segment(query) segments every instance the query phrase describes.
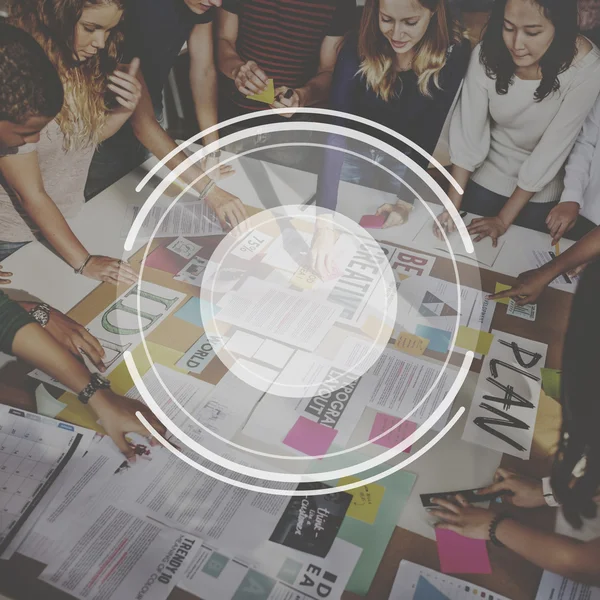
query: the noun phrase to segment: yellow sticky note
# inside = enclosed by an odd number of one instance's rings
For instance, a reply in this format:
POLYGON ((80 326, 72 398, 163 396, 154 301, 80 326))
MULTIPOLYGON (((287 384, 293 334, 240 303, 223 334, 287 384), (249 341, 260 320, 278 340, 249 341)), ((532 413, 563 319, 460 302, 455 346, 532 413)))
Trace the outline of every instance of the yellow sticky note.
POLYGON ((302 289, 312 289, 317 282, 318 278, 316 274, 310 270, 302 266, 300 266, 296 272, 295 272, 290 281, 291 284, 302 289))
POLYGON ((247 97, 248 99, 268 104, 272 104, 275 99, 274 88, 274 84, 273 79, 269 79, 265 90, 258 94, 248 95, 247 97))
POLYGON ((458 332, 456 343, 458 347, 480 354, 486 354, 489 352, 494 336, 490 333, 462 326, 460 326, 458 332))
MULTIPOLYGON (((512 286, 504 284, 497 282, 496 285, 495 289, 495 293, 499 293, 506 290, 511 289, 512 286)), ((507 305, 509 304, 509 298, 504 298, 502 299, 496 300, 496 302, 501 303, 507 305)))
POLYGON ((387 343, 391 336, 393 331, 392 327, 381 321, 381 319, 370 314, 365 320, 361 328, 364 333, 371 338, 377 340, 387 343))
POLYGON ((398 350, 414 356, 419 356, 423 354, 429 344, 429 340, 409 333, 403 332, 398 337, 394 345, 398 350))
MULTIPOLYGON (((185 353, 177 351, 149 341, 147 343, 148 349, 152 362, 162 365, 179 372, 187 374, 187 371, 175 366, 175 364, 185 353)), ((123 362, 112 371, 108 377, 111 382, 112 389, 118 394, 125 395, 134 384, 126 364, 123 362)), ((132 352, 132 357, 141 376, 144 376, 146 372, 150 369, 150 363, 145 351, 143 344, 139 344, 132 352)))
MULTIPOLYGON (((354 497, 347 511, 347 516, 371 524, 375 522, 379 509, 385 493, 385 487, 378 484, 367 484, 346 491, 354 497)), ((345 485, 362 482, 357 478, 348 476, 340 479, 337 485, 345 485)))

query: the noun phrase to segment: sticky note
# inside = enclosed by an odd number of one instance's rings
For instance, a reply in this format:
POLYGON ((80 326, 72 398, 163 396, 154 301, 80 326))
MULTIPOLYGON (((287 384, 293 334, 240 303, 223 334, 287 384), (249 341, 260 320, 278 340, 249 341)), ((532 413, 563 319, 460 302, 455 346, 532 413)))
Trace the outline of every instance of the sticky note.
POLYGON ((441 592, 430 582, 424 577, 420 576, 415 589, 413 600, 449 600, 449 598, 441 592))
MULTIPOLYGON (((346 516, 362 521, 369 524, 374 524, 382 501, 385 493, 385 487, 378 484, 369 484, 346 490, 346 492, 352 495, 353 499, 347 511, 346 516)), ((349 476, 340 479, 337 484, 339 486, 358 483, 362 480, 349 476)))
POLYGON ((494 337, 492 333, 477 330, 463 326, 460 326, 457 334, 456 346, 483 355, 488 354, 494 337))
POLYGON ((327 452, 337 434, 337 430, 318 423, 304 417, 300 416, 294 425, 283 440, 284 444, 309 456, 318 456, 323 455, 327 452))
POLYGON ((267 83, 267 87, 260 93, 246 96, 248 99, 268 104, 272 104, 275 100, 274 87, 274 83, 273 79, 269 79, 267 83))
MULTIPOLYGON (((499 293, 506 290, 510 289, 513 287, 510 285, 508 285, 497 282, 495 288, 495 293, 499 293)), ((496 300, 496 302, 501 303, 507 305, 509 304, 509 298, 501 298, 503 299, 496 300)))
POLYGON ((215 315, 222 309, 217 305, 211 305, 205 301, 197 297, 193 297, 180 309, 174 313, 174 316, 199 327, 203 327, 201 315, 202 313, 215 315))
POLYGON ((305 267, 300 266, 291 278, 290 283, 294 286, 303 289, 312 289, 318 281, 319 279, 315 273, 305 267))
POLYGON ((360 220, 359 225, 367 230, 369 228, 374 229, 381 229, 386 221, 386 215, 364 215, 360 220))
MULTIPOLYGON (((394 448, 401 442, 411 435, 416 431, 417 427, 415 423, 409 421, 405 421, 395 429, 388 431, 402 420, 396 417, 382 413, 377 413, 376 417, 369 436, 369 441, 384 433, 389 432, 387 434, 378 439, 373 442, 374 444, 388 448, 394 448)), ((411 447, 407 447, 404 452, 410 452, 411 447)))
POLYGON ((373 339, 385 339, 386 343, 389 339, 393 330, 391 326, 385 323, 379 318, 372 315, 369 315, 365 320, 361 328, 364 333, 373 339))
POLYGON ((414 356, 421 356, 424 352, 429 344, 429 340, 403 331, 398 337, 394 345, 398 350, 414 356))
POLYGON ((487 574, 491 573, 491 567, 487 548, 485 540, 471 539, 460 535, 450 530, 435 528, 436 536, 439 560, 440 560, 440 570, 444 573, 474 573, 487 574))
POLYGON ((415 333, 419 336, 428 339, 429 341, 428 349, 432 351, 443 353, 447 353, 448 351, 452 335, 451 332, 428 326, 422 325, 417 325, 415 333))
POLYGON ((543 389, 546 394, 551 397, 558 400, 560 399, 561 371, 555 369, 543 368, 541 369, 542 385, 543 389))

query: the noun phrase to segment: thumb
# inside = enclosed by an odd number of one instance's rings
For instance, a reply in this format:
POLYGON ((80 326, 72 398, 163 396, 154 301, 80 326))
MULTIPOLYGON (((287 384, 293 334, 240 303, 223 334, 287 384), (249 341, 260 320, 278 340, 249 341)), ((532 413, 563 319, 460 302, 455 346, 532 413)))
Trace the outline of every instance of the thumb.
POLYGON ((136 57, 131 61, 131 62, 128 69, 128 74, 134 76, 136 76, 138 71, 140 67, 140 59, 136 57))
POLYGON ((136 455, 133 449, 127 441, 123 432, 107 431, 108 434, 119 450, 125 457, 129 459, 136 455))

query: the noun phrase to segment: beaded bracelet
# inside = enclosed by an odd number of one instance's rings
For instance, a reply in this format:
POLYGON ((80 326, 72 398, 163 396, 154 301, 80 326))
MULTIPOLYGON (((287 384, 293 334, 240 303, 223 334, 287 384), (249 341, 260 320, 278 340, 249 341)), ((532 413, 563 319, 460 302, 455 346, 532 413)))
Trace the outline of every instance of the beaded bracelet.
POLYGON ((489 526, 489 537, 493 544, 499 547, 505 547, 505 545, 497 538, 496 533, 497 528, 500 523, 504 520, 511 517, 508 513, 500 513, 494 517, 489 526))

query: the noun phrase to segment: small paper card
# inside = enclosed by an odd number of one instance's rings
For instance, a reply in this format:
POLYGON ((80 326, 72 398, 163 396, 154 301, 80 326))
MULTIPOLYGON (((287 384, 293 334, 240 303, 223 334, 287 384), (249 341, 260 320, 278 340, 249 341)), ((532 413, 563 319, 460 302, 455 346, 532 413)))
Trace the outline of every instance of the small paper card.
POLYGON ((421 356, 425 351, 429 343, 429 340, 403 331, 398 337, 394 345, 398 350, 414 356, 421 356))
POLYGON ((511 316, 515 316, 523 319, 531 321, 535 321, 537 312, 537 304, 527 304, 523 306, 518 306, 514 300, 515 299, 510 299, 506 314, 511 316))
POLYGON ((487 574, 491 573, 491 566, 485 540, 467 538, 449 530, 436 528, 436 536, 440 566, 440 570, 444 573, 474 573, 487 574))
POLYGON ((201 250, 201 246, 192 242, 181 236, 180 236, 172 242, 167 246, 167 249, 189 260, 194 256, 201 250))
POLYGON ((365 215, 360 219, 359 225, 366 229, 381 229, 386 221, 386 215, 365 215))

